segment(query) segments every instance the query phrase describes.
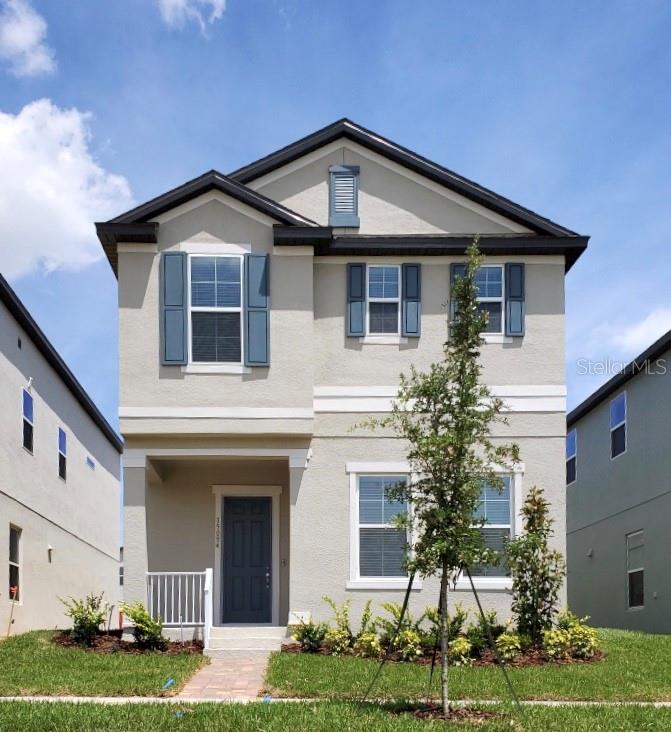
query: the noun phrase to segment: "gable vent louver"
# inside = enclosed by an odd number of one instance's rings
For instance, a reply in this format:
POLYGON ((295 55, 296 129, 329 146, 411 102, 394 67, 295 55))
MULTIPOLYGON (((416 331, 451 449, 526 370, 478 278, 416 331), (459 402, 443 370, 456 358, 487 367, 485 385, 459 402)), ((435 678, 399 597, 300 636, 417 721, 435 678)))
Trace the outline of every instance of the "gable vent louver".
POLYGON ((359 166, 330 166, 330 225, 334 226, 359 227, 358 210, 358 184, 359 166))

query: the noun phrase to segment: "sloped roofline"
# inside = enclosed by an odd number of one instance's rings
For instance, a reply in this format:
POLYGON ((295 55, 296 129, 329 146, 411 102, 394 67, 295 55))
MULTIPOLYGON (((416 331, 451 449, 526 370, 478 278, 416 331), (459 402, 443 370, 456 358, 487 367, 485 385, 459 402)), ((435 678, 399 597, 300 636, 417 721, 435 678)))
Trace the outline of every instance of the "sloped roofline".
POLYGON ((228 177, 241 183, 246 184, 342 137, 349 139, 468 198, 537 232, 558 236, 577 236, 576 232, 566 228, 438 164, 346 118, 343 118, 284 147, 230 173, 228 177))
POLYGON ((0 277, 0 298, 16 321, 26 334, 33 342, 44 358, 57 374, 80 405, 118 453, 122 453, 123 445, 120 437, 107 421, 43 332, 37 324, 25 306, 1 274, 0 277))

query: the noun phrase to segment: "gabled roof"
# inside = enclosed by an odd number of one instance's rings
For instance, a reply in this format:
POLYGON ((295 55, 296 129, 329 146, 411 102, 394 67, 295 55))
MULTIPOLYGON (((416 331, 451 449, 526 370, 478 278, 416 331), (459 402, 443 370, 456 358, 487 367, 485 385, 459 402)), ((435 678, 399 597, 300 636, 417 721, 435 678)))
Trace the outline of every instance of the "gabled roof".
POLYGON ((317 149, 343 137, 353 141, 490 209, 539 233, 561 236, 572 236, 576 233, 468 179, 384 137, 361 126, 345 117, 329 125, 229 174, 229 177, 241 183, 246 184, 317 149))
POLYGON ((16 321, 26 334, 30 338, 47 362, 54 370, 72 394, 117 452, 122 453, 122 441, 116 432, 109 424, 32 317, 27 309, 1 274, 0 276, 0 298, 16 321))
POLYGON ((122 242, 156 243, 157 239, 158 225, 149 221, 163 213, 212 190, 217 190, 267 215, 284 225, 317 226, 315 222, 297 213, 215 170, 210 170, 204 174, 108 221, 96 223, 96 231, 112 268, 116 275, 117 261, 116 244, 122 242))
POLYGON ((619 390, 639 373, 649 368, 651 363, 658 359, 671 348, 671 329, 662 336, 626 366, 618 373, 575 408, 567 416, 567 427, 569 428, 603 402, 610 396, 619 390))

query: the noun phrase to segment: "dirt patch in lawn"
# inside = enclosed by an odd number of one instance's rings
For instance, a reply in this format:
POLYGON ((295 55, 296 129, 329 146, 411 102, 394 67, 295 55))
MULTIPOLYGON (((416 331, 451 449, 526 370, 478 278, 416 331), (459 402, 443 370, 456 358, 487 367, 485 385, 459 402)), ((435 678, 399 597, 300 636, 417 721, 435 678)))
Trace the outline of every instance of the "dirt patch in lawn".
POLYGON ((502 714, 492 711, 462 707, 451 707, 447 716, 443 711, 442 707, 431 705, 423 705, 419 706, 409 706, 406 708, 400 707, 394 710, 394 713, 399 714, 408 713, 419 719, 429 722, 438 721, 445 721, 456 722, 478 726, 494 720, 503 718, 502 714))
POLYGON ((123 640, 120 631, 114 631, 99 634, 91 647, 83 646, 74 639, 69 630, 54 634, 53 642, 61 647, 76 648, 95 653, 106 654, 120 653, 129 654, 157 653, 163 655, 170 655, 185 654, 202 655, 203 645, 201 641, 188 641, 183 643, 176 641, 168 641, 165 650, 149 651, 138 647, 135 642, 123 640))

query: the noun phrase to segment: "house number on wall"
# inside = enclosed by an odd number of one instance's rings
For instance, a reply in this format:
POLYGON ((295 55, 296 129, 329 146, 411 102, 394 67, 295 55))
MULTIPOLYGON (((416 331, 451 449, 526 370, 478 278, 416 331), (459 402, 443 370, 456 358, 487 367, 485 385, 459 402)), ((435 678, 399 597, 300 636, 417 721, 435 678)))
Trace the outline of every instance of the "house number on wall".
POLYGON ((219 548, 220 544, 220 517, 217 517, 216 520, 215 538, 215 542, 216 548, 219 548))

